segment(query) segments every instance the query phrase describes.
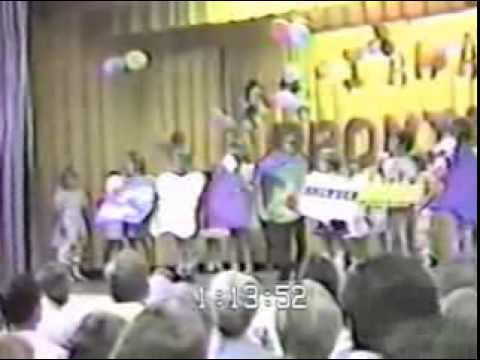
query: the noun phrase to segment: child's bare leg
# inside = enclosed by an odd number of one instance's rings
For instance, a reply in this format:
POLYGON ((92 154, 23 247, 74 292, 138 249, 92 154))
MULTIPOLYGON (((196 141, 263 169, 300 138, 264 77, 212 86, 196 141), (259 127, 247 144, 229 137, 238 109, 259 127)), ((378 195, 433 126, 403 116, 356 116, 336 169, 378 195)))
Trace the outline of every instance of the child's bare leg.
POLYGON ((337 253, 335 243, 336 242, 335 235, 330 226, 321 224, 319 224, 319 226, 316 230, 316 235, 322 240, 323 246, 326 250, 327 253, 331 260, 335 260, 337 253))
POLYGON ((156 239, 154 236, 150 235, 149 234, 146 238, 147 243, 149 247, 150 264, 151 264, 153 268, 156 268, 157 264, 156 251, 157 250, 156 245, 156 239))
POLYGON ((124 246, 123 244, 123 240, 107 240, 107 241, 104 258, 104 263, 106 264, 110 261, 111 261, 113 256, 118 252, 122 250, 124 246))
POLYGON ((398 214, 398 235, 400 242, 401 250, 401 254, 405 256, 409 256, 410 254, 409 248, 408 229, 408 221, 407 214, 404 210, 400 210, 398 214))
POLYGON ((428 264, 432 253, 431 244, 432 215, 429 210, 423 210, 418 212, 414 234, 415 239, 416 251, 419 257, 424 263, 428 264))
POLYGON ((394 244, 399 250, 401 255, 408 256, 409 254, 408 248, 407 227, 406 215, 404 210, 395 209, 390 211, 390 219, 388 233, 390 234, 389 243, 390 251, 394 251, 394 244))
POLYGON ((80 281, 84 281, 85 279, 82 274, 81 272, 82 252, 82 244, 80 241, 71 245, 71 268, 72 274, 75 280, 80 281))
POLYGON ((187 276, 190 277, 194 276, 196 272, 197 266, 197 260, 196 244, 195 240, 191 239, 187 240, 185 240, 186 252, 186 264, 187 276))
POLYGON ((105 247, 103 261, 104 264, 108 264, 112 256, 114 249, 114 241, 112 240, 108 240, 105 247))
POLYGON ((369 244, 370 240, 368 236, 363 236, 365 237, 360 237, 352 239, 349 239, 349 240, 351 244, 350 246, 352 255, 355 260, 360 261, 364 261, 368 259, 370 255, 369 246, 369 244))
POLYGON ((145 255, 145 260, 146 258, 147 263, 150 267, 154 265, 152 259, 152 248, 151 248, 149 239, 145 237, 141 238, 136 241, 140 244, 140 247, 143 251, 145 255))
POLYGON ((385 253, 393 253, 394 249, 394 244, 396 236, 396 230, 393 219, 392 213, 388 213, 387 225, 387 229, 385 235, 385 253))
POLYGON ((250 240, 250 236, 249 232, 245 231, 241 231, 237 236, 239 242, 239 246, 241 251, 243 255, 243 259, 245 266, 245 271, 248 275, 249 274, 253 273, 253 267, 252 250, 250 240))
POLYGON ((221 259, 222 257, 221 250, 220 239, 214 238, 206 238, 207 254, 207 271, 211 272, 222 269, 222 263, 221 259))
POLYGON ((474 232, 473 227, 468 226, 464 226, 460 231, 461 231, 462 239, 462 258, 467 262, 475 260, 476 256, 476 252, 474 240, 474 232))
POLYGON ((213 246, 214 239, 210 238, 206 238, 205 240, 206 250, 206 269, 208 272, 212 272, 215 270, 214 267, 214 258, 213 254, 214 250, 213 251, 214 244, 213 246))
POLYGON ((239 252, 240 246, 239 244, 240 240, 236 235, 232 235, 228 241, 229 254, 230 268, 235 271, 239 271, 240 270, 239 257, 239 252))
POLYGON ((449 215, 435 215, 432 220, 432 248, 435 255, 438 259, 439 263, 444 264, 450 263, 458 253, 459 241, 459 234, 453 221, 449 215))
POLYGON ((70 265, 70 250, 71 244, 67 242, 57 247, 57 255, 56 253, 57 262, 64 264, 68 266, 70 265))
POLYGON ((307 239, 305 220, 301 220, 297 222, 295 229, 295 235, 297 252, 296 257, 296 262, 294 265, 296 279, 301 279, 302 275, 306 269, 308 265, 308 255, 309 251, 308 247, 308 237, 307 239))
POLYGON ((192 239, 182 239, 176 238, 178 253, 179 251, 179 260, 177 266, 177 271, 179 276, 184 277, 188 277, 193 276, 196 265, 195 253, 194 242, 192 239))
POLYGON ((186 270, 188 257, 186 247, 185 240, 177 238, 176 239, 177 251, 178 255, 177 260, 177 267, 176 265, 178 275, 182 277, 187 275, 186 274, 186 270))
POLYGON ((345 269, 347 269, 351 266, 353 262, 351 245, 351 241, 350 239, 346 239, 344 236, 340 235, 337 238, 338 243, 340 246, 343 253, 343 256, 345 269))

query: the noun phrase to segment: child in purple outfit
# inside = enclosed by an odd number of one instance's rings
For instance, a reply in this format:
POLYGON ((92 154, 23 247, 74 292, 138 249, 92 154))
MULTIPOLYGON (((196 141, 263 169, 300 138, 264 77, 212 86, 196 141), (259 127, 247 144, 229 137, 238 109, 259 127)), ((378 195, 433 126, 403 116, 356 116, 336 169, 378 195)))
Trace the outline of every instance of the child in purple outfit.
POLYGON ((452 154, 445 154, 449 166, 443 181, 443 191, 428 205, 428 209, 433 212, 434 218, 448 220, 451 232, 441 228, 436 229, 433 243, 436 250, 441 252, 439 260, 443 262, 474 257, 476 253, 474 248, 473 231, 477 225, 477 159, 468 143, 470 139, 471 131, 469 124, 465 119, 459 119, 454 122, 454 133, 456 141, 456 145, 452 154))
POLYGON ((244 157, 245 150, 243 146, 236 141, 229 144, 227 153, 222 162, 215 170, 207 190, 205 198, 205 203, 206 227, 210 233, 216 232, 230 238, 229 245, 230 260, 232 268, 236 270, 240 269, 239 260, 239 256, 242 252, 246 272, 251 273, 253 269, 250 240, 250 230, 252 222, 253 199, 251 191, 249 187, 248 171, 249 165, 244 162, 244 157))

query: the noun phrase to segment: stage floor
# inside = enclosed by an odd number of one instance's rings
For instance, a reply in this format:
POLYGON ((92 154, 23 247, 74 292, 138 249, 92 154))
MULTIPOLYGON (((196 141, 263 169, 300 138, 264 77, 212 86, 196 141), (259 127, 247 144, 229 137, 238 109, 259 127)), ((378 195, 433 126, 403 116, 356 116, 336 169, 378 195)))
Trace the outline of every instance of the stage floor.
MULTIPOLYGON (((88 280, 83 282, 77 283, 74 285, 73 292, 75 295, 84 297, 93 296, 103 296, 108 295, 108 283, 104 280, 88 280)), ((257 272, 254 275, 260 282, 264 287, 268 288, 272 288, 276 281, 277 273, 273 271, 263 271, 257 272)), ((215 275, 213 274, 198 274, 195 279, 195 283, 205 288, 207 288, 211 280, 215 275)))
MULTIPOLYGON (((432 269, 432 274, 439 288, 441 294, 445 294, 451 286, 457 288, 465 286, 477 288, 477 262, 474 261, 470 263, 445 265, 432 269)), ((109 297, 108 283, 104 280, 87 280, 87 281, 75 284, 73 291, 74 296, 80 299, 86 305, 105 304, 109 297)), ((254 275, 265 289, 272 291, 278 276, 277 272, 273 271, 257 271, 254 275)), ((195 277, 195 283, 205 289, 207 289, 211 280, 216 275, 212 274, 200 273, 195 277)), ((344 277, 340 275, 340 288, 345 281, 344 277)))

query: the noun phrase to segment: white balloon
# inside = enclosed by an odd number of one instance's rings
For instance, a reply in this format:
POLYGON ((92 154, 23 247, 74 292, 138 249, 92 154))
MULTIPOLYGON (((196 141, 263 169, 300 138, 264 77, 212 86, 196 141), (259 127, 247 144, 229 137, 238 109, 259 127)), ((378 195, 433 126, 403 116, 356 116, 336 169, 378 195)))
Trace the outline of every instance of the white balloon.
POLYGON ((128 70, 133 71, 139 71, 144 69, 148 66, 149 62, 149 58, 147 54, 143 51, 139 50, 133 50, 128 52, 125 56, 125 60, 126 64, 128 70))

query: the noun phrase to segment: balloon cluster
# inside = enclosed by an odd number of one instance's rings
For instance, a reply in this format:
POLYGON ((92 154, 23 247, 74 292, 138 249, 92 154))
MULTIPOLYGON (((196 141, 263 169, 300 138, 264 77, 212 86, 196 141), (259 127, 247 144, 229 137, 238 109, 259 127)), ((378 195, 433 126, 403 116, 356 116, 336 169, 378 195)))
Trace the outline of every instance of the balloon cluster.
POLYGON ((306 48, 310 39, 311 32, 307 25, 305 19, 299 18, 292 22, 282 19, 277 19, 272 22, 272 30, 271 34, 273 39, 276 43, 280 45, 289 47, 291 49, 301 50, 306 48))
POLYGON ((131 50, 126 53, 122 56, 114 56, 109 58, 104 61, 102 68, 104 74, 111 76, 120 73, 133 72, 137 72, 146 69, 149 65, 151 60, 150 55, 146 52, 142 50, 131 50))

